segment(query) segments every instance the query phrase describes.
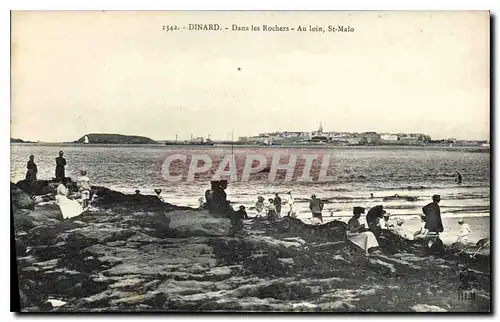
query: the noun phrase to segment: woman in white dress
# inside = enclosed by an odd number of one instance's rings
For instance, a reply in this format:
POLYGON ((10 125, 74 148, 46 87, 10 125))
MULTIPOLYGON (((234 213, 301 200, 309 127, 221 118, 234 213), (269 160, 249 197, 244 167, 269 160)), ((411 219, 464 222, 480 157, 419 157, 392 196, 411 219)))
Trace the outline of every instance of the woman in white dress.
POLYGON ((366 255, 369 255, 368 249, 379 246, 378 242, 375 236, 372 232, 366 230, 365 226, 360 224, 359 219, 361 215, 366 210, 362 207, 354 207, 353 214, 354 216, 349 220, 348 225, 348 229, 347 236, 350 241, 357 246, 364 250, 366 255))
POLYGON ((64 219, 75 217, 79 215, 84 211, 81 205, 78 201, 69 199, 67 196, 69 192, 66 186, 66 180, 62 180, 64 181, 57 187, 56 194, 56 203, 60 208, 64 219))
POLYGON ((427 235, 428 231, 425 227, 426 223, 425 219, 425 215, 421 215, 423 216, 420 216, 421 220, 421 225, 419 230, 414 233, 414 239, 424 239, 427 235))
POLYGON ((414 238, 414 235, 408 232, 403 226, 404 222, 405 223, 404 219, 400 218, 401 219, 397 219, 397 224, 395 228, 395 233, 404 239, 411 240, 415 239, 414 238))

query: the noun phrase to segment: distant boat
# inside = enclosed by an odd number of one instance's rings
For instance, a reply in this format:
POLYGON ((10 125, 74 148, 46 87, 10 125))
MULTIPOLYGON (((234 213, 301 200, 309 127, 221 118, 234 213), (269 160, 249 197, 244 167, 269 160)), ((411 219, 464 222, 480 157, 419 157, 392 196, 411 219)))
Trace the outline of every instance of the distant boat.
POLYGON ((480 146, 484 147, 490 147, 490 144, 489 143, 485 143, 480 146))
POLYGON ((176 138, 175 141, 167 141, 166 140, 165 145, 183 145, 212 146, 215 144, 210 138, 210 134, 207 139, 201 137, 195 140, 191 134, 191 139, 188 141, 178 141, 178 137, 176 134, 176 138))
POLYGON ((85 136, 84 138, 84 142, 82 143, 86 144, 89 144, 90 143, 88 137, 89 136, 85 136))
POLYGON ((212 146, 216 143, 212 142, 203 141, 205 142, 184 141, 173 142, 171 141, 167 141, 166 140, 165 145, 195 145, 208 146, 212 146))

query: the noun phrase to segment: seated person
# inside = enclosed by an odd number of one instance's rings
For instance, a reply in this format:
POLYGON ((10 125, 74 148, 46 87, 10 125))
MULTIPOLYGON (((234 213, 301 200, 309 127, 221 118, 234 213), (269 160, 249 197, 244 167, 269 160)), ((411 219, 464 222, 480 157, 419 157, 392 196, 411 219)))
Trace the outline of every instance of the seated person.
POLYGON ((59 206, 64 219, 75 217, 81 214, 84 210, 80 204, 77 200, 69 199, 68 197, 69 191, 67 187, 68 183, 67 178, 63 178, 61 183, 59 185, 56 190, 56 204, 59 206))
POLYGON ((265 197, 260 196, 259 195, 258 200, 255 205, 255 208, 258 214, 259 214, 265 209, 264 198, 265 197))
POLYGON ((373 232, 374 233, 378 234, 381 228, 380 227, 380 219, 383 218, 384 214, 386 214, 386 211, 384 210, 382 205, 378 205, 373 207, 368 211, 368 212, 366 216, 366 221, 368 225, 369 230, 373 232))
POLYGON ((389 223, 390 214, 388 213, 386 213, 382 216, 384 217, 380 219, 379 223, 380 229, 385 230, 387 230, 394 229, 394 225, 389 223))
POLYGON ((413 234, 408 233, 404 227, 403 228, 404 221, 405 223, 404 219, 397 219, 397 224, 394 230, 394 232, 402 238, 410 240, 413 240, 413 234))
POLYGON ((420 215, 421 221, 420 229, 414 233, 414 239, 422 239, 426 237, 428 232, 428 231, 425 227, 426 222, 425 219, 425 215, 422 215, 421 217, 420 215))
POLYGON ((237 217, 241 219, 241 220, 246 219, 248 219, 248 217, 247 213, 245 209, 245 206, 241 205, 239 208, 238 212, 237 210, 236 213, 237 217))
POLYGON ((378 242, 375 236, 372 232, 366 230, 365 226, 360 224, 359 219, 361 215, 365 209, 361 207, 354 207, 353 212, 353 217, 349 220, 348 225, 348 229, 347 236, 350 241, 357 246, 364 250, 366 255, 370 254, 368 253, 369 249, 379 246, 378 242))
POLYGON ((459 219, 458 222, 458 223, 461 227, 461 231, 457 241, 458 242, 462 244, 467 244, 469 235, 470 235, 471 229, 469 224, 466 223, 465 224, 463 219, 459 219))

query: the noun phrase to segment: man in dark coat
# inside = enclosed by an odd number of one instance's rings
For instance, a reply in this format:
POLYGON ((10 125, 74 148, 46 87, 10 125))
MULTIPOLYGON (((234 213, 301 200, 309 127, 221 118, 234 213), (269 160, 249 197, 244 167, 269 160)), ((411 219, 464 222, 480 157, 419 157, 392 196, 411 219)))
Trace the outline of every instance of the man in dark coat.
POLYGON ((371 207, 366 216, 366 220, 369 230, 376 234, 377 235, 380 229, 379 220, 381 220, 386 212, 383 208, 382 204, 377 206, 371 207))
POLYGON ((56 158, 56 166, 55 173, 56 181, 62 181, 65 177, 65 171, 66 161, 63 156, 63 151, 60 151, 59 153, 59 157, 56 158))
POLYGON ((440 208, 438 204, 440 201, 440 195, 432 195, 433 202, 428 204, 421 209, 426 216, 425 221, 426 222, 425 227, 429 232, 433 232, 438 233, 444 231, 440 212, 440 208))

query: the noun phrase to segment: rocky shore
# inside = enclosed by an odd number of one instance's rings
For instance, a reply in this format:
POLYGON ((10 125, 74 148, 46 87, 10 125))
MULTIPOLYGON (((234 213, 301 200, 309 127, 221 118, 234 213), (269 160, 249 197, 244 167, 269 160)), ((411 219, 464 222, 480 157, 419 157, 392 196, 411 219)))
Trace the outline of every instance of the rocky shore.
POLYGON ((449 248, 438 254, 428 254, 423 244, 387 237, 381 245, 380 252, 367 257, 352 247, 344 237, 345 223, 333 222, 315 227, 303 224, 287 217, 273 223, 255 218, 245 220, 243 232, 233 233, 230 219, 212 217, 208 212, 164 203, 155 196, 127 195, 101 187, 92 187, 98 196, 91 209, 74 218, 64 219, 53 199, 54 184, 50 182, 23 182, 11 185, 12 215, 15 235, 21 311, 26 312, 50 311, 54 312, 171 311, 280 311, 423 312, 490 311, 490 249, 484 249, 472 258, 475 248, 465 251, 449 248), (474 299, 460 297, 458 289, 466 284, 468 294, 474 294, 474 299))

